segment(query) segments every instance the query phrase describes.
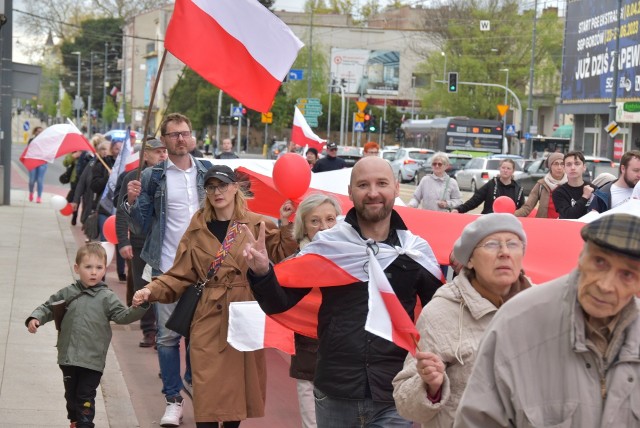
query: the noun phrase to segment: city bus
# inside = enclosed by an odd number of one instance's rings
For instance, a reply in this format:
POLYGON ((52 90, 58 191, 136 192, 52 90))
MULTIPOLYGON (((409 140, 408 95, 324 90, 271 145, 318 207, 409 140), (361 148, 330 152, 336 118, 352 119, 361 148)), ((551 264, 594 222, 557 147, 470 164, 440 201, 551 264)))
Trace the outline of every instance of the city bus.
POLYGON ((457 151, 491 153, 503 153, 503 126, 501 121, 481 119, 473 119, 466 117, 447 117, 433 119, 405 121, 401 126, 405 134, 405 143, 416 147, 448 152, 457 151))

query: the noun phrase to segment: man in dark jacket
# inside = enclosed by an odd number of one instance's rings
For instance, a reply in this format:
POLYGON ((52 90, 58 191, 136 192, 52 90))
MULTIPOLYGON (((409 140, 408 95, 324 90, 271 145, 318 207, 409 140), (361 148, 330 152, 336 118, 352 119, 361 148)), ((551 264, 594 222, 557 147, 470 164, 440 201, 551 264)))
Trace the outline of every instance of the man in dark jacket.
MULTIPOLYGON (((318 329, 319 347, 315 380, 316 414, 318 427, 325 428, 340 426, 380 426, 411 427, 412 423, 398 416, 393 397, 392 379, 401 370, 407 351, 394 343, 364 330, 369 308, 368 280, 360 278, 360 271, 368 272, 366 263, 353 275, 360 280, 348 285, 321 288, 322 302, 318 315, 318 329)), ((343 223, 339 223, 331 229, 320 233, 321 237, 334 233, 348 236, 351 247, 362 251, 365 258, 370 250, 376 255, 402 248, 389 259, 384 273, 404 309, 412 319, 418 295, 423 306, 427 303, 441 284, 439 267, 428 244, 408 231, 400 216, 393 210, 394 200, 399 194, 399 186, 387 161, 378 157, 362 158, 354 167, 348 191, 355 206, 348 213, 343 223)), ((283 312, 294 306, 310 292, 309 288, 281 288, 267 258, 262 237, 255 241, 251 239, 245 254, 251 268, 248 275, 254 295, 264 311, 270 314, 283 312)), ((328 242, 324 256, 331 260, 335 246, 328 242)), ((345 241, 339 240, 332 241, 343 247, 345 241)))
MULTIPOLYGON (((130 275, 127 276, 127 303, 131 305, 131 298, 136 291, 144 287, 148 282, 142 278, 145 263, 140 256, 147 234, 137 234, 129 230, 127 216, 124 212, 123 202, 127 199, 127 188, 129 181, 138 179, 138 172, 137 168, 131 171, 123 173, 116 186, 116 230, 119 252, 124 259, 129 261, 129 269, 130 275)), ((154 138, 146 141, 144 153, 142 153, 143 168, 153 166, 167 159, 167 151, 164 143, 154 138)), ((156 317, 153 309, 147 311, 140 321, 140 327, 143 333, 143 338, 139 343, 139 347, 151 347, 155 345, 156 335, 156 317)))
POLYGON ((338 147, 335 142, 328 142, 326 146, 327 155, 321 159, 317 161, 313 167, 312 172, 320 172, 337 170, 347 167, 344 159, 337 157, 337 153, 338 147))

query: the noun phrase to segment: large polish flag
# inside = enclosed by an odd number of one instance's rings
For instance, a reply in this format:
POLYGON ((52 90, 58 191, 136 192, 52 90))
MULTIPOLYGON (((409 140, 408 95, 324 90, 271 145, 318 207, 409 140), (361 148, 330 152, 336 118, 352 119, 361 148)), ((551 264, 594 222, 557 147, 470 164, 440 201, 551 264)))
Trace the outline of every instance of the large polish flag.
POLYGON ((253 301, 235 302, 230 303, 229 314, 228 343, 236 349, 244 352, 267 348, 276 348, 291 355, 295 354, 294 335, 293 331, 283 326, 267 316, 262 310, 257 302, 253 301))
POLYGON ((279 18, 255 0, 176 0, 174 11, 168 26, 165 39, 165 48, 206 80, 224 91, 247 107, 262 112, 269 112, 276 93, 296 58, 299 49, 304 45, 279 18))
POLYGON ((133 153, 128 156, 125 161, 125 172, 129 172, 137 168, 138 168, 140 160, 140 151, 133 153))
POLYGON ((303 147, 313 147, 320 153, 324 147, 326 141, 317 136, 309 126, 304 116, 296 106, 295 108, 293 124, 291 135, 291 140, 297 145, 303 147))
POLYGON ((46 128, 28 144, 19 159, 29 171, 45 163, 53 163, 55 159, 59 157, 75 151, 90 151, 95 152, 94 148, 82 133, 78 129, 73 123, 65 123, 63 124, 56 124, 46 128))

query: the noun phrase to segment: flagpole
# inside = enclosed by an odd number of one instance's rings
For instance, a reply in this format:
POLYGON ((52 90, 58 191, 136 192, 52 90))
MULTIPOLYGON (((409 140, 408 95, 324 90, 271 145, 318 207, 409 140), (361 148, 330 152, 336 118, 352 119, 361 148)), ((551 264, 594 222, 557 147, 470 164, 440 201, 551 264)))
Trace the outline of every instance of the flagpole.
MULTIPOLYGON (((143 154, 146 147, 146 141, 149 130, 150 124, 150 120, 153 106, 162 70, 164 65, 168 50, 164 49, 162 57, 158 69, 151 94, 149 104, 145 121, 143 137, 141 148, 140 151, 143 154)), ((137 180, 139 180, 143 167, 143 159, 141 158, 138 165, 137 172, 137 180)))

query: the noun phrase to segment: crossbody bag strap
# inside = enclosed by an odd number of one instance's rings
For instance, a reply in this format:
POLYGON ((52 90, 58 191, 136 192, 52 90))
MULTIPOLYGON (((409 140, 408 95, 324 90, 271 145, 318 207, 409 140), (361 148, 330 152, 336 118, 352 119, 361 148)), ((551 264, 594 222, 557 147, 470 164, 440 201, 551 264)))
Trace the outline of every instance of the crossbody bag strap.
POLYGON ((67 301, 66 302, 67 308, 71 303, 72 302, 80 297, 81 297, 82 293, 83 294, 85 293, 82 291, 80 292, 72 297, 72 298, 67 301))
POLYGON ((443 192, 443 193, 440 199, 443 200, 445 200, 445 196, 449 185, 449 180, 450 182, 451 177, 447 175, 447 180, 446 178, 445 186, 443 192))
POLYGON ((235 220, 230 227, 221 246, 218 250, 214 259, 211 264, 207 274, 206 282, 217 272, 227 254, 237 235, 239 231, 239 223, 235 220))

